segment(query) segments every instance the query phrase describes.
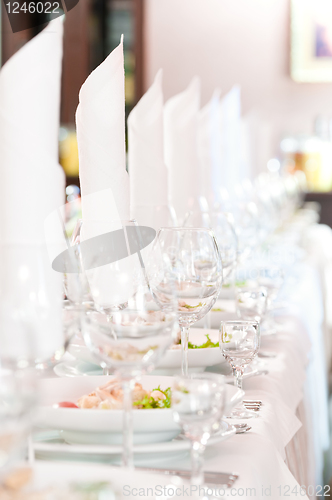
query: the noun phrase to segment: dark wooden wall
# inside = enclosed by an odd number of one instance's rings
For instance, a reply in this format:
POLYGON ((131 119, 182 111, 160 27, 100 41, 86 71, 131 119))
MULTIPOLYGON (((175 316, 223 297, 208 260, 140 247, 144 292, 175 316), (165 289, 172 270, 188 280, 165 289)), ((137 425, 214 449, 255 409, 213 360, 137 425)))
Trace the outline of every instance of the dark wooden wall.
POLYGON ((329 226, 332 228, 332 192, 321 193, 317 193, 311 192, 313 193, 307 193, 305 197, 305 201, 313 201, 317 202, 321 205, 320 222, 329 226))
MULTIPOLYGON (((61 115, 61 122, 65 124, 75 124, 75 113, 78 102, 79 89, 84 82, 92 68, 90 66, 90 32, 89 28, 90 12, 93 0, 80 0, 76 6, 66 14, 66 19, 64 25, 64 50, 62 84, 61 115)), ((144 82, 144 0, 134 0, 135 52, 135 97, 137 102, 145 91, 144 82)), ((2 23, 2 65, 18 50, 37 33, 38 29, 29 29, 13 34, 9 22, 7 15, 3 8, 2 23)))

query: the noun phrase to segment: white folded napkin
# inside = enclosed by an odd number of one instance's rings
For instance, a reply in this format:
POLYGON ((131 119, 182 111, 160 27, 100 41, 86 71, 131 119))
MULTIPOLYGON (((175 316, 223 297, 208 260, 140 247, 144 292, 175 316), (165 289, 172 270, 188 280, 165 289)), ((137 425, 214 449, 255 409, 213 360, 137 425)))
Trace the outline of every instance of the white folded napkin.
POLYGON ((79 167, 82 201, 82 211, 83 219, 110 220, 129 219, 129 181, 126 169, 125 142, 125 111, 124 78, 123 39, 120 43, 104 61, 91 73, 81 88, 79 96, 79 103, 76 114, 76 118, 79 158, 79 167), (85 196, 92 194, 98 203, 85 203, 85 196))
POLYGON ((164 161, 163 126, 163 102, 162 79, 162 70, 159 70, 152 85, 131 112, 128 118, 128 160, 130 187, 131 214, 135 219, 135 208, 143 206, 168 206, 168 171, 164 161))
POLYGON ((164 132, 165 162, 169 169, 169 187, 171 204, 173 205, 177 214, 180 224, 182 224, 189 210, 195 211, 200 209, 200 197, 202 193, 199 174, 199 164, 197 140, 198 136, 197 130, 198 122, 198 114, 200 106, 200 82, 198 77, 195 77, 185 91, 169 99, 164 106, 164 132))
POLYGON ((233 192, 236 185, 243 181, 241 169, 241 102, 240 87, 236 85, 221 99, 220 106, 221 145, 222 169, 222 188, 226 189, 229 193, 233 192))
MULTIPOLYGON (((79 103, 76 114, 77 135, 78 141, 83 224, 81 232, 81 241, 90 239, 101 234, 115 231, 121 229, 121 220, 129 220, 129 179, 126 170, 125 139, 125 110, 124 77, 123 36, 119 45, 111 53, 89 76, 81 88, 79 96, 79 103)), ((109 307, 125 303, 133 292, 133 277, 140 263, 136 254, 113 263, 86 270, 86 274, 94 300, 101 307, 109 307)), ((98 246, 95 250, 98 259, 98 246)))
POLYGON ((211 207, 218 202, 220 194, 220 187, 222 183, 221 169, 222 165, 221 152, 220 116, 220 89, 216 89, 213 94, 209 102, 200 110, 198 118, 198 148, 200 164, 200 180, 203 194, 209 203, 211 207))
POLYGON ((61 319, 62 293, 62 275, 53 271, 48 257, 44 228, 44 224, 49 214, 63 205, 65 190, 65 175, 58 163, 58 138, 62 58, 62 42, 63 28, 61 19, 55 19, 44 30, 19 50, 0 70, 0 168, 1 172, 0 197, 0 275, 1 287, 0 310, 0 358, 15 358, 24 357, 47 358, 64 345, 61 319))

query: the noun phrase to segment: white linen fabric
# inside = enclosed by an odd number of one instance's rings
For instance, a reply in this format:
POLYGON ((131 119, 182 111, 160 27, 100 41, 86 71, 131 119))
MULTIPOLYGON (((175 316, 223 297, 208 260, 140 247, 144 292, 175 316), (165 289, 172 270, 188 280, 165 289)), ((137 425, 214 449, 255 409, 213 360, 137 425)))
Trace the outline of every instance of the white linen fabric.
MULTIPOLYGON (((125 140, 125 110, 123 36, 119 45, 111 53, 89 76, 82 86, 80 91, 76 119, 79 155, 79 168, 81 188, 83 225, 81 232, 81 241, 122 228, 121 221, 128 221, 130 217, 129 178, 126 169, 125 140)), ((92 295, 96 303, 106 308, 126 302, 133 291, 133 276, 140 266, 138 256, 135 254, 113 263, 95 268, 85 270, 92 295), (125 282, 123 286, 118 285, 125 282)))
POLYGON ((63 28, 61 19, 55 19, 43 31, 20 49, 0 70, 0 159, 1 179, 0 214, 1 294, 0 357, 5 358, 47 358, 64 345, 61 321, 62 276, 52 270, 47 251, 44 225, 49 214, 64 205, 65 181, 64 173, 58 162, 58 144, 63 28))
POLYGON ((241 165, 241 98, 240 87, 236 85, 220 100, 220 119, 221 141, 222 175, 222 189, 226 189, 231 194, 235 186, 243 180, 241 165))
POLYGON ((83 219, 98 220, 129 220, 129 181, 126 169, 125 142, 125 113, 123 39, 120 43, 112 52, 89 76, 81 88, 79 96, 79 103, 76 113, 76 118, 79 158, 79 169, 81 189, 83 219), (85 202, 85 196, 94 194, 94 199, 99 199, 99 203, 85 202))
POLYGON ((199 78, 195 77, 185 91, 170 98, 166 103, 164 107, 164 135, 165 161, 169 171, 169 182, 170 200, 175 209, 180 224, 182 225, 185 218, 189 211, 195 211, 200 210, 201 197, 202 193, 199 174, 199 162, 197 141, 198 135, 198 116, 200 105, 200 83, 199 78))
POLYGON ((216 89, 213 94, 209 102, 200 110, 198 118, 198 149, 200 165, 200 183, 202 187, 202 193, 212 207, 219 201, 220 193, 220 188, 222 185, 222 169, 221 146, 220 121, 219 113, 220 103, 220 89, 216 89))
POLYGON ((43 31, 20 49, 2 68, 0 74, 0 156, 1 160, 0 233, 0 242, 14 244, 45 244, 44 221, 47 215, 64 203, 64 192, 65 180, 64 173, 58 162, 58 136, 59 122, 63 26, 61 19, 55 19, 43 31))
POLYGON ((143 206, 156 206, 160 205, 164 206, 168 206, 168 171, 164 161, 163 130, 163 102, 162 79, 162 70, 159 70, 152 85, 133 109, 129 115, 128 120, 128 164, 130 184, 130 195, 131 215, 135 219, 135 208, 143 206))

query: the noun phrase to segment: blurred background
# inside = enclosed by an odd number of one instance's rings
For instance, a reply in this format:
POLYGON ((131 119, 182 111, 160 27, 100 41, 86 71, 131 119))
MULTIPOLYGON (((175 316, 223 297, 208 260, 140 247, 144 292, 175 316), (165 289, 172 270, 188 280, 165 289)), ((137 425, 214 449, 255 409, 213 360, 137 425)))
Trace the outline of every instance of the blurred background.
MULTIPOLYGON (((77 147, 75 131, 75 115, 80 87, 89 74, 118 45, 122 32, 124 36, 126 83, 126 109, 128 113, 151 84, 159 68, 164 68, 164 92, 165 100, 184 89, 194 75, 200 76, 202 83, 202 106, 209 100, 215 88, 220 88, 222 97, 236 84, 241 88, 243 149, 242 153, 253 177, 263 170, 303 170, 306 175, 309 189, 307 200, 319 201, 322 207, 321 221, 332 226, 332 7, 329 0, 81 0, 76 7, 66 13, 64 47, 60 142, 60 161, 66 173, 68 185, 79 185, 77 147)), ((2 12, 1 55, 3 64, 25 43, 39 32, 43 26, 12 34, 6 13, 2 12)))

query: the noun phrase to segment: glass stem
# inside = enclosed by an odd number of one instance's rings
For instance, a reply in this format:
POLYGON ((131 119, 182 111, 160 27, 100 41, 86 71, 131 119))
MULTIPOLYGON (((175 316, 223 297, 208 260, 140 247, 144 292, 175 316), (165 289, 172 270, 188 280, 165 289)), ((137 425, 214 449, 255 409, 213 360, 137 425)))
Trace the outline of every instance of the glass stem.
POLYGON ((205 316, 203 321, 204 325, 204 329, 211 329, 211 312, 209 311, 205 316))
POLYGON ((130 380, 122 380, 123 400, 123 424, 122 437, 123 441, 122 454, 122 465, 129 469, 134 469, 133 458, 133 423, 132 400, 132 385, 130 380))
POLYGON ((192 470, 191 475, 191 484, 200 486, 204 484, 204 473, 203 469, 204 461, 204 456, 205 446, 198 441, 191 441, 191 466, 192 470))
POLYGON ((234 381, 234 385, 238 388, 242 390, 243 374, 243 369, 239 367, 233 369, 234 381))
POLYGON ((181 343, 182 363, 182 375, 186 377, 188 376, 188 348, 189 332, 190 328, 188 327, 181 327, 181 343))

